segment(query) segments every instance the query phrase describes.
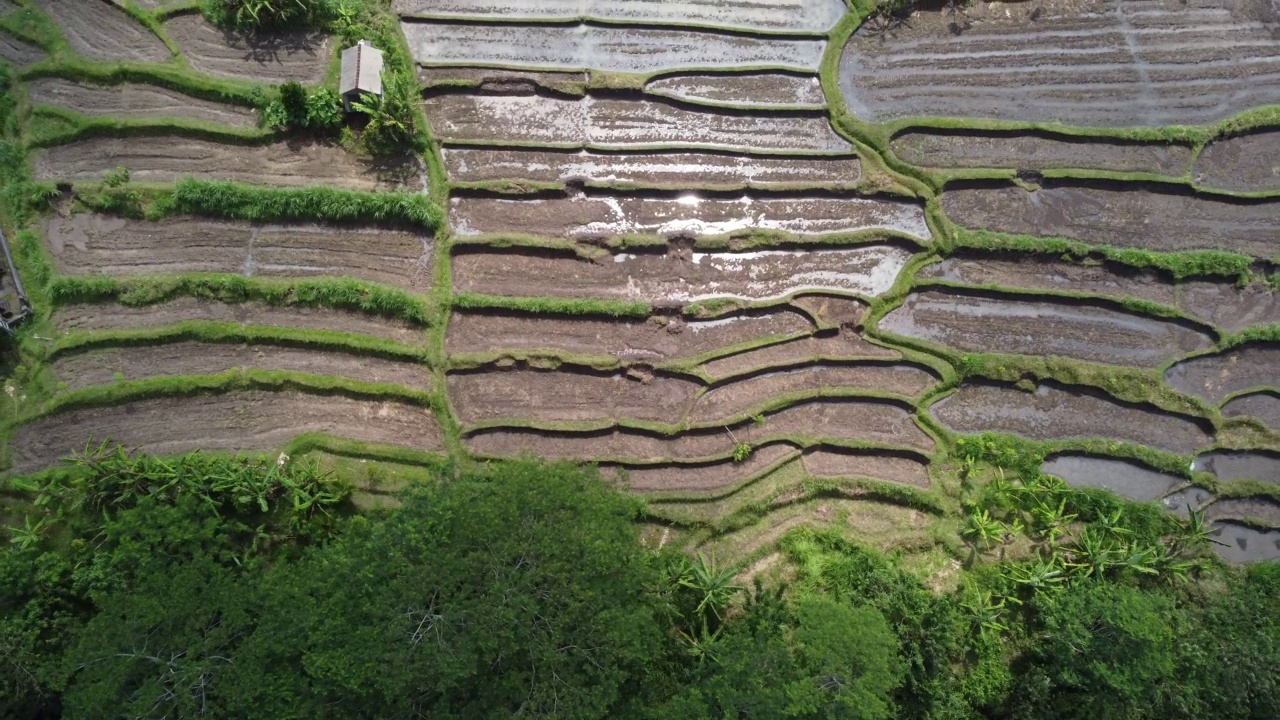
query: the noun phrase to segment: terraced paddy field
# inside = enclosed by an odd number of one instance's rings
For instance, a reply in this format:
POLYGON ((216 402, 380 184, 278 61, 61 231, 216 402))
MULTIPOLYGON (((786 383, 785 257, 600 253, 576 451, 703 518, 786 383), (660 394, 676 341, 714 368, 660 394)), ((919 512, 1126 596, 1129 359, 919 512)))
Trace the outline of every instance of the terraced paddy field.
MULTIPOLYGON (((376 154, 360 142, 365 118, 328 133, 260 126, 261 104, 285 80, 331 86, 343 39, 320 32, 243 33, 220 30, 189 8, 134 2, 132 14, 101 0, 37 2, 66 45, 0 32, 0 54, 21 85, 26 160, 43 193, 24 228, 5 228, 37 303, 4 444, 10 475, 42 471, 87 443, 110 440, 154 452, 315 450, 371 462, 430 465, 532 456, 597 463, 609 478, 649 500, 647 527, 752 576, 778 562, 777 541, 795 527, 821 527, 902 555, 920 567, 995 561, 961 530, 995 478, 1031 488, 1040 472, 1078 491, 1107 492, 1187 518, 1204 510, 1230 563, 1280 558, 1280 353, 1279 21, 1267 1, 1032 0, 859 18, 839 0, 747 2, 396 0, 400 32, 388 67, 418 85, 407 97, 418 132, 414 149, 376 154)), ((1008 547, 1028 558, 1035 537, 1008 547)))

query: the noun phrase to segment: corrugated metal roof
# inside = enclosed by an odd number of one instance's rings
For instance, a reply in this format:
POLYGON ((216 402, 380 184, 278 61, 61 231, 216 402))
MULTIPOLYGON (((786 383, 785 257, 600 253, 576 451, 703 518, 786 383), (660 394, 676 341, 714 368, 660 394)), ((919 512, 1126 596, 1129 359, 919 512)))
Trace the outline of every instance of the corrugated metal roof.
POLYGON ((383 52, 362 39, 357 45, 345 49, 342 53, 339 93, 344 95, 356 90, 382 95, 382 85, 381 74, 383 66, 383 52))

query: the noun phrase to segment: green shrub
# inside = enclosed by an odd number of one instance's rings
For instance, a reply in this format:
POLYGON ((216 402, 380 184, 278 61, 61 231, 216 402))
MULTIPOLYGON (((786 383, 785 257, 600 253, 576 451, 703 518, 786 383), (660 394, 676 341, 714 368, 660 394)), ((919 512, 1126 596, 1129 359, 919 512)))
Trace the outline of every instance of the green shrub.
POLYGON ((316 88, 309 91, 297 82, 288 82, 280 85, 278 98, 270 102, 262 111, 263 125, 270 127, 298 129, 329 130, 339 127, 342 122, 341 98, 335 91, 327 87, 316 88))
POLYGON ((269 29, 291 27, 319 27, 336 17, 338 4, 335 0, 200 0, 200 10, 209 21, 220 27, 242 30, 269 29))

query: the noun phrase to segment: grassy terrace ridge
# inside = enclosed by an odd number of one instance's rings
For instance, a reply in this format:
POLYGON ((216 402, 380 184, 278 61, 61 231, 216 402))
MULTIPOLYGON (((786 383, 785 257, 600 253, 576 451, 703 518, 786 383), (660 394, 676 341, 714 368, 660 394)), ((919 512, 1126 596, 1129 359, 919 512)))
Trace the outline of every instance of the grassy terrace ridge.
POLYGON ((273 131, 256 128, 239 128, 193 119, 168 117, 120 119, 88 116, 54 106, 36 106, 32 114, 39 119, 42 127, 55 124, 60 127, 53 131, 39 130, 28 136, 27 141, 32 148, 49 147, 95 137, 150 137, 158 134, 197 139, 205 139, 231 144, 265 144, 280 137, 273 131))

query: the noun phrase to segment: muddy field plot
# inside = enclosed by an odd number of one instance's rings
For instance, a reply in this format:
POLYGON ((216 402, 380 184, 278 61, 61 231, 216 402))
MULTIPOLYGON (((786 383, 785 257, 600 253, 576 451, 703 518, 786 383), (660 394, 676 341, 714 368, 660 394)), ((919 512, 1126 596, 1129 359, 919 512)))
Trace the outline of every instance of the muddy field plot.
POLYGON ((1250 326, 1280 323, 1280 297, 1264 284, 1255 283, 1242 288, 1230 281, 1189 280, 1177 284, 1154 273, 1112 264, 1081 264, 1065 261, 1053 255, 990 255, 975 253, 956 256, 922 268, 915 277, 920 280, 937 280, 974 286, 993 285, 1005 288, 1099 295, 1117 298, 1136 298, 1180 309, 1186 314, 1234 333, 1250 326))
POLYGON ((901 134, 893 138, 890 149, 902 160, 916 166, 942 168, 999 168, 1040 170, 1062 168, 1094 169, 1121 172, 1147 173, 1177 177, 1187 175, 1191 165, 1191 150, 1190 146, 1161 143, 1127 143, 1097 139, 996 133, 928 131, 922 129, 901 134))
POLYGON ((968 294, 951 291, 912 292, 901 306, 879 321, 880 330, 970 352, 996 352, 1012 354, 1061 356, 1093 362, 1153 368, 1177 357, 1213 347, 1214 340, 1208 335, 1181 322, 1152 318, 1087 302, 1038 300, 968 294))
POLYGON ((1280 527, 1280 503, 1270 499, 1262 498, 1232 498, 1221 500, 1209 506, 1205 512, 1206 519, 1215 520, 1224 518, 1239 519, 1250 519, 1260 521, 1274 527, 1280 527))
POLYGON ((276 345, 184 342, 161 345, 134 346, 92 351, 57 357, 51 366, 55 379, 66 383, 68 390, 162 376, 209 375, 231 370, 289 371, 324 376, 342 377, 368 383, 393 384, 412 389, 430 391, 430 371, 420 364, 334 350, 310 349, 276 345))
POLYGON ((332 37, 316 33, 288 31, 250 33, 222 30, 211 25, 198 13, 177 16, 164 24, 165 31, 179 47, 183 55, 196 71, 214 76, 238 79, 252 78, 256 82, 279 84, 290 80, 315 85, 323 82, 336 46, 332 37))
POLYGON ((426 329, 403 321, 353 311, 299 306, 274 306, 256 302, 234 304, 216 301, 182 297, 165 302, 143 306, 130 306, 116 302, 80 303, 55 307, 50 318, 58 334, 101 331, 123 331, 171 326, 187 322, 234 323, 246 328, 293 328, 373 336, 416 347, 426 344, 426 329))
POLYGON ((512 2, 500 2, 496 0, 393 0, 392 9, 403 16, 447 17, 452 16, 504 20, 520 20, 561 21, 591 19, 630 23, 725 26, 735 28, 798 33, 826 33, 843 15, 846 7, 838 0, 772 0, 767 3, 725 3, 721 0, 686 0, 682 2, 659 0, 518 0, 512 2))
POLYGON ((18 67, 30 65, 43 59, 48 55, 42 48, 19 39, 5 32, 0 31, 0 59, 18 67))
POLYGON ((1200 356, 1175 364, 1166 371, 1164 377, 1165 381, 1177 390, 1200 397, 1213 404, 1218 404, 1229 395, 1246 390, 1267 387, 1280 388, 1280 343, 1260 343, 1242 345, 1220 354, 1200 356))
POLYGON ((1138 185, 1122 188, 1098 185, 1055 184, 1030 192, 1016 186, 950 187, 942 196, 943 209, 951 220, 964 227, 1009 233, 1061 237, 1084 242, 1161 251, 1212 249, 1231 251, 1268 259, 1280 255, 1280 201, 1233 201, 1179 193, 1174 186, 1158 189, 1138 185))
POLYGON ((811 477, 823 479, 863 478, 915 487, 928 490, 931 484, 927 461, 905 455, 859 451, 840 448, 820 448, 805 451, 803 458, 804 468, 811 477))
POLYGON ((353 228, 312 224, 256 225, 244 222, 182 217, 151 222, 87 213, 51 217, 46 226, 46 239, 58 270, 69 275, 106 275, 125 276, 145 274, 203 272, 292 277, 328 276, 356 278, 393 285, 419 293, 431 288, 432 239, 425 235, 372 228, 353 228))
POLYGON ((607 153, 582 150, 550 150, 471 147, 446 147, 442 151, 447 173, 453 182, 480 182, 504 180, 550 183, 582 182, 597 186, 616 186, 660 188, 698 188, 712 190, 824 187, 836 190, 855 187, 861 177, 860 162, 856 157, 751 156, 692 152, 607 153))
POLYGON ((72 51, 92 60, 163 63, 172 60, 172 54, 161 39, 146 27, 106 0, 35 0, 34 5, 52 18, 62 31, 72 51))
POLYGON ((618 421, 628 419, 676 424, 686 413, 701 385, 690 380, 664 376, 637 378, 625 373, 596 373, 588 371, 574 371, 562 368, 558 371, 523 370, 472 371, 449 373, 447 380, 450 400, 460 421, 467 425, 499 421, 570 422, 618 421))
POLYGON ((1123 440, 1185 455, 1212 444, 1212 437, 1207 431, 1208 426, 1188 417, 1169 414, 1153 408, 1132 405, 1104 397, 1099 392, 1084 388, 1070 389, 1044 384, 1032 392, 997 384, 963 384, 958 391, 933 405, 929 410, 941 423, 955 432, 967 434, 998 432, 1017 435, 1038 441, 1081 439, 1123 440))
POLYGON ((825 39, 762 37, 686 29, 621 27, 591 23, 572 25, 475 23, 406 21, 401 24, 415 62, 424 65, 461 65, 502 66, 537 70, 570 71, 587 69, 641 74, 729 67, 772 68, 817 73, 826 44, 825 39))
POLYGON ((437 136, 447 143, 484 143, 624 150, 633 149, 684 149, 848 155, 853 153, 850 144, 834 132, 824 112, 748 112, 686 107, 664 99, 626 99, 609 96, 589 96, 573 99, 533 95, 491 95, 451 92, 427 97, 423 106, 437 136))
POLYGON ((1260 133, 1240 136, 1209 143, 1198 158, 1194 173, 1194 180, 1202 186, 1247 192, 1280 192, 1280 131, 1274 130, 1260 133))
POLYGON ((1274 4, 1262 1, 1191 0, 1183 4, 1148 0, 1035 0, 1023 4, 971 3, 959 16, 939 11, 916 12, 905 25, 887 33, 878 33, 873 22, 862 27, 846 48, 840 66, 840 86, 854 115, 875 123, 910 116, 966 117, 1110 127, 1210 124, 1251 108, 1280 102, 1280 45, 1273 34, 1277 16, 1274 4))
POLYGON ((644 493, 665 492, 702 492, 722 490, 740 485, 773 470, 782 464, 799 457, 800 451, 790 444, 778 443, 758 448, 744 462, 722 461, 705 463, 614 466, 606 465, 600 469, 606 474, 621 478, 625 472, 625 486, 631 490, 644 493))
POLYGON ((1212 523, 1213 539, 1220 543, 1214 545, 1214 550, 1228 562, 1237 563, 1264 562, 1280 559, 1280 531, 1255 528, 1241 523, 1219 521, 1212 523))
POLYGON ((687 74, 671 75, 655 79, 647 83, 644 89, 647 93, 693 103, 738 107, 762 106, 788 108, 823 109, 827 104, 817 75, 774 73, 727 73, 687 74))
POLYGON ((1138 502, 1149 502, 1169 495, 1174 489, 1186 484, 1185 478, 1156 471, 1132 461, 1068 453, 1052 456, 1043 463, 1041 469, 1044 473, 1058 477, 1073 487, 1105 489, 1130 500, 1138 502))
POLYGON ((457 235, 491 235, 530 234, 573 239, 652 235, 667 238, 774 234, 783 237, 841 236, 871 231, 900 234, 925 242, 933 240, 921 205, 911 202, 855 197, 782 198, 746 195, 734 199, 702 197, 694 193, 679 197, 611 194, 576 194, 554 199, 511 199, 496 197, 455 197, 450 200, 450 219, 457 235))
POLYGON ((453 280, 457 292, 530 297, 613 298, 669 305, 713 298, 737 298, 748 302, 780 299, 794 293, 821 291, 876 296, 888 290, 912 255, 906 249, 885 244, 853 248, 735 253, 695 253, 685 258, 659 254, 619 254, 596 261, 585 261, 574 256, 537 252, 464 252, 454 255, 453 280))
POLYGON ((196 450, 217 451, 268 451, 279 447, 298 435, 309 432, 322 432, 354 440, 397 445, 427 452, 442 449, 441 432, 430 409, 403 403, 291 392, 236 391, 224 394, 152 399, 120 403, 109 407, 72 410, 43 418, 17 428, 10 441, 14 472, 25 473, 49 467, 73 452, 82 451, 86 445, 109 441, 155 455, 176 455, 196 450))
POLYGON ((209 122, 240 128, 252 128, 257 126, 257 116, 252 108, 215 102, 193 97, 162 87, 130 83, 115 85, 98 85, 78 83, 60 78, 39 78, 27 85, 30 103, 60 107, 85 115, 127 118, 179 118, 209 122))
POLYGON ((698 368, 709 377, 720 379, 752 373, 768 368, 778 368, 791 367, 818 360, 834 362, 862 360, 892 360, 901 358, 900 352, 869 343, 856 332, 846 330, 767 346, 711 360, 698 368))
POLYGON ((109 172, 120 166, 128 168, 134 181, 152 183, 172 183, 187 177, 276 186, 326 185, 344 189, 364 191, 405 189, 423 190, 420 167, 412 162, 369 166, 336 144, 298 140, 261 145, 225 143, 175 136, 117 138, 97 137, 39 150, 35 156, 34 173, 38 180, 69 182, 99 182, 109 172))
POLYGON ((740 419, 752 411, 760 412, 767 405, 787 396, 814 394, 821 396, 862 391, 869 391, 913 398, 939 380, 934 374, 918 366, 880 363, 844 364, 824 363, 791 369, 764 373, 719 384, 698 397, 689 416, 690 426, 706 426, 740 419))
POLYGON ((770 338, 785 338, 812 331, 815 327, 803 314, 788 309, 740 313, 713 320, 687 320, 678 316, 658 316, 642 319, 611 319, 576 316, 555 316, 500 312, 455 311, 451 316, 445 347, 450 354, 474 353, 483 354, 512 351, 564 353, 589 356, 612 356, 623 362, 657 363, 696 356, 770 338))

